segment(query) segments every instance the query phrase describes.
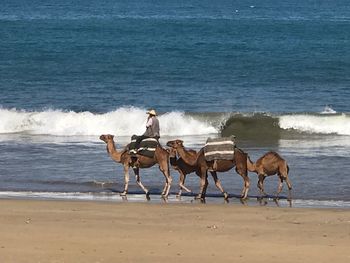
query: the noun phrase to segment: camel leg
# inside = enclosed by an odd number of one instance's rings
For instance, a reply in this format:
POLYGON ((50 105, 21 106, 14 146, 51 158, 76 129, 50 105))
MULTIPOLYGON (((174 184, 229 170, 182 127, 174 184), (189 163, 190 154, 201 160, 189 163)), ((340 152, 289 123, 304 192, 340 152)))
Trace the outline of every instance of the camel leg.
POLYGON ((228 196, 227 192, 225 192, 222 186, 220 181, 217 176, 217 173, 215 172, 211 172, 211 174, 214 180, 216 187, 223 193, 225 201, 227 198, 228 200, 228 196))
POLYGON ((250 185, 250 180, 248 176, 246 174, 244 177, 244 194, 242 194, 242 198, 245 199, 247 198, 250 185))
POLYGON ((280 207, 279 200, 280 199, 274 199, 274 201, 277 207, 280 207))
POLYGON ((164 168, 163 170, 161 166, 159 166, 160 171, 162 172, 166 179, 165 182, 161 195, 164 196, 167 190, 168 186, 168 182, 167 177, 164 172, 164 168))
POLYGON ((191 190, 186 187, 185 184, 186 175, 181 171, 179 171, 180 175, 179 184, 179 191, 177 195, 177 197, 180 197, 182 193, 182 190, 185 190, 187 192, 191 192, 191 190))
POLYGON ((267 195, 264 190, 264 181, 266 177, 262 174, 259 174, 258 177, 259 178, 258 181, 258 185, 257 185, 260 191, 261 198, 262 197, 267 195))
POLYGON ((180 184, 180 187, 187 192, 190 193, 193 191, 191 190, 184 185, 185 184, 180 184))
POLYGON ((243 167, 239 168, 240 167, 236 167, 236 172, 241 175, 244 181, 244 186, 242 190, 241 197, 242 199, 246 199, 247 197, 250 185, 250 180, 247 174, 247 169, 243 169, 243 167))
POLYGON ((279 177, 279 181, 278 190, 277 191, 276 198, 279 198, 279 195, 283 188, 283 179, 280 175, 279 177))
POLYGON ((185 176, 181 170, 179 169, 178 171, 180 175, 179 180, 179 191, 177 195, 175 196, 177 197, 181 197, 182 193, 182 188, 183 190, 182 186, 184 185, 185 177, 185 176))
POLYGON ((164 196, 166 192, 168 185, 168 183, 166 179, 162 192, 161 191, 161 196, 164 196))
POLYGON ((206 176, 205 181, 204 188, 202 192, 202 200, 205 200, 207 190, 208 184, 208 176, 206 176))
POLYGON ((200 191, 198 195, 197 194, 196 199, 200 199, 205 198, 206 191, 208 183, 207 176, 207 170, 205 169, 201 169, 201 174, 200 187, 200 191))
POLYGON ((282 179, 283 181, 284 179, 288 187, 288 196, 287 200, 290 201, 291 201, 292 197, 291 195, 292 185, 288 177, 289 169, 288 165, 287 164, 286 162, 285 165, 280 169, 278 174, 282 179))
POLYGON ((119 194, 122 196, 126 196, 128 190, 129 178, 129 165, 124 165, 124 191, 121 193, 119 194))
POLYGON ((133 168, 133 170, 135 174, 136 179, 136 183, 141 187, 144 192, 145 192, 146 196, 149 196, 149 192, 147 188, 145 188, 141 181, 139 174, 139 168, 135 167, 137 168, 133 168))
POLYGON ((165 167, 160 165, 159 167, 164 176, 165 176, 166 180, 163 191, 162 192, 162 196, 164 197, 168 197, 172 181, 172 178, 170 174, 169 167, 167 166, 165 167))
POLYGON ((288 177, 286 177, 284 178, 289 189, 290 190, 292 190, 292 185, 288 177))
POLYGON ((292 191, 292 185, 287 175, 285 178, 284 178, 288 187, 288 191, 289 189, 288 194, 288 200, 291 200, 292 198, 291 189, 292 191))

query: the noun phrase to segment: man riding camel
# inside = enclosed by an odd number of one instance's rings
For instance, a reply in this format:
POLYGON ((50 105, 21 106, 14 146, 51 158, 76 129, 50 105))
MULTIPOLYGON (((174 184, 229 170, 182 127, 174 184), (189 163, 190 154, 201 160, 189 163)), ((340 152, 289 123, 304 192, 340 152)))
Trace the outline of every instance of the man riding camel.
POLYGON ((146 130, 143 136, 147 136, 152 138, 156 138, 158 141, 160 137, 160 130, 159 121, 157 118, 157 114, 155 110, 154 109, 150 109, 152 110, 147 111, 148 116, 146 126, 146 130))
POLYGON ((148 115, 146 126, 146 130, 143 135, 139 136, 136 141, 136 147, 134 148, 138 149, 141 141, 144 139, 149 138, 154 138, 158 140, 159 140, 160 136, 160 131, 159 121, 156 116, 157 116, 156 110, 152 109, 146 112, 148 115))
POLYGON ((148 116, 146 126, 146 130, 143 135, 139 136, 135 136, 136 138, 135 144, 132 150, 130 150, 131 155, 131 163, 132 167, 135 167, 137 160, 138 159, 136 153, 137 155, 138 150, 140 147, 141 141, 148 138, 153 138, 157 140, 158 141, 160 137, 159 126, 159 121, 157 118, 157 114, 155 110, 153 109, 149 109, 151 110, 147 111, 148 116))

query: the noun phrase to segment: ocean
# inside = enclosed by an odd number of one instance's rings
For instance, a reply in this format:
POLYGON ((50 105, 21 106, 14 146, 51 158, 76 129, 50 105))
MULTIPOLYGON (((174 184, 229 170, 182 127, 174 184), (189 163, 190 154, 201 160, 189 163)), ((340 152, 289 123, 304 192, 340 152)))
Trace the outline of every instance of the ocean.
MULTIPOLYGON (((160 143, 164 146, 168 140, 182 139, 186 147, 198 150, 203 147, 207 138, 235 135, 238 147, 246 151, 254 162, 269 150, 278 151, 289 163, 294 206, 341 207, 350 208, 350 26, 350 3, 345 0, 288 0, 284 1, 208 0, 133 0, 129 1, 115 0, 59 0, 2 0, 0 11, 0 198, 46 198, 120 201, 118 193, 123 190, 123 170, 121 165, 113 162, 107 154, 105 143, 99 140, 100 134, 113 134, 118 148, 125 147, 133 134, 143 134, 147 109, 154 108, 159 112, 161 131, 160 143)), ((141 170, 142 183, 151 190, 151 200, 159 202, 164 178, 157 166, 141 170)), ((231 203, 237 203, 244 180, 234 170, 218 175, 230 197, 231 203)), ((174 179, 169 200, 173 202, 192 202, 193 195, 185 195, 182 201, 174 197, 178 189, 178 173, 174 170, 170 171, 174 179)), ((131 173, 129 201, 146 200, 131 173)), ((251 186, 249 193, 250 204, 258 204, 257 176, 250 172, 251 186)), ((265 180, 266 191, 271 195, 267 203, 276 205, 272 198, 277 189, 277 175, 265 180)), ((224 202, 210 177, 207 202, 224 202)), ((199 178, 192 174, 187 176, 186 183, 196 194, 199 190, 199 178)), ((280 203, 287 207, 287 189, 285 185, 280 203)))

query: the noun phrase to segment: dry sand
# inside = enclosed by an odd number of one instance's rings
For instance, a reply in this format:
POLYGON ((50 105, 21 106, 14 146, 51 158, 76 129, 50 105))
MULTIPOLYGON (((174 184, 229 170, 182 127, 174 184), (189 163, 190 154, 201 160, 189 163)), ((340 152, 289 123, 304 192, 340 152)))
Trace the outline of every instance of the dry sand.
POLYGON ((172 204, 63 201, 9 200, 0 200, 0 262, 163 262, 300 262, 307 263, 336 262, 343 263, 350 262, 350 210, 261 207, 250 207, 238 205, 210 204, 172 204))

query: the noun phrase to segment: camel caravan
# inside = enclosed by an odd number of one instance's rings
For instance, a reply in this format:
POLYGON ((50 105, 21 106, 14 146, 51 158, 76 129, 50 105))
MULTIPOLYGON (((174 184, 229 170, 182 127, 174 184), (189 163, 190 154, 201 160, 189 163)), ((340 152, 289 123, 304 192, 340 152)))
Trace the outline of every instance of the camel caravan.
POLYGON ((129 179, 129 169, 132 168, 136 178, 136 182, 145 193, 147 199, 149 199, 150 192, 143 184, 139 173, 140 169, 149 168, 157 164, 165 179, 164 186, 161 194, 163 198, 167 198, 169 194, 172 181, 170 173, 170 166, 179 173, 179 190, 176 196, 181 196, 183 190, 187 192, 193 192, 185 186, 185 179, 188 174, 194 173, 199 177, 200 185, 199 193, 194 197, 197 199, 205 199, 208 183, 208 172, 211 174, 216 186, 222 194, 224 199, 228 199, 229 195, 224 189, 216 173, 226 172, 234 168, 237 174, 241 176, 243 180, 243 187, 240 196, 242 200, 247 198, 250 185, 250 180, 248 176, 248 172, 253 172, 257 174, 258 178, 258 187, 261 197, 267 196, 264 190, 264 181, 267 176, 277 175, 279 179, 279 183, 276 198, 278 198, 283 186, 284 180, 288 187, 289 192, 288 199, 291 199, 291 192, 292 186, 288 176, 289 168, 286 161, 276 152, 269 152, 265 154, 254 163, 246 153, 241 149, 237 147, 233 136, 231 137, 208 139, 205 145, 198 151, 186 148, 183 141, 179 139, 168 141, 165 145, 169 148, 163 148, 160 144, 158 139, 154 140, 146 137, 134 144, 138 139, 133 137, 131 142, 122 149, 116 149, 114 136, 109 134, 99 136, 106 143, 107 151, 112 160, 123 165, 124 171, 124 190, 119 194, 124 196, 128 193, 129 179))

